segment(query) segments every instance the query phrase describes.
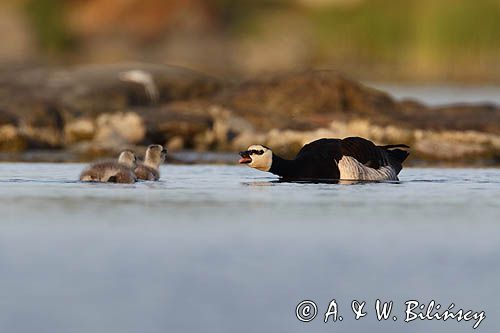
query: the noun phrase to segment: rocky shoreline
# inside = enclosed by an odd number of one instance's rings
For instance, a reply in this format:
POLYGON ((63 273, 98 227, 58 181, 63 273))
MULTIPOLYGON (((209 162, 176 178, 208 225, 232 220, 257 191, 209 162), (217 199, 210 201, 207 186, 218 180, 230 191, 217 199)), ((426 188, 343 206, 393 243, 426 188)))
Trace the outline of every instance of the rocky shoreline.
MULTIPOLYGON (((284 73, 237 82, 232 82, 171 65, 128 64, 58 68, 13 69, 0 74, 0 160, 36 160, 81 161, 113 155, 123 148, 134 148, 140 153, 149 143, 163 143, 176 157, 176 152, 231 152, 240 150, 253 143, 269 144, 276 152, 290 157, 305 143, 321 137, 362 136, 381 144, 405 143, 413 147, 410 163, 460 165, 500 165, 500 107, 487 104, 470 105, 464 104, 441 107, 429 107, 416 101, 397 102, 387 94, 353 81, 334 71, 313 71, 284 73)), ((196 162, 195 154, 188 158, 175 158, 180 162, 196 162)), ((206 162, 219 161, 219 158, 207 159, 198 154, 200 160, 206 162)))

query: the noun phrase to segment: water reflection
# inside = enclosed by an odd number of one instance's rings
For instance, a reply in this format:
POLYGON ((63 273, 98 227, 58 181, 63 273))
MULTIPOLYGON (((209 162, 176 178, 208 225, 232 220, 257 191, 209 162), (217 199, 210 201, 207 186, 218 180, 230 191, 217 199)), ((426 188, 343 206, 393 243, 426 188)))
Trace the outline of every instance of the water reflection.
POLYGON ((242 182, 241 184, 244 186, 272 186, 276 184, 323 184, 346 185, 357 185, 378 184, 376 183, 385 184, 401 184, 401 181, 385 181, 363 180, 345 180, 323 179, 304 179, 300 180, 294 179, 273 179, 266 181, 242 182))

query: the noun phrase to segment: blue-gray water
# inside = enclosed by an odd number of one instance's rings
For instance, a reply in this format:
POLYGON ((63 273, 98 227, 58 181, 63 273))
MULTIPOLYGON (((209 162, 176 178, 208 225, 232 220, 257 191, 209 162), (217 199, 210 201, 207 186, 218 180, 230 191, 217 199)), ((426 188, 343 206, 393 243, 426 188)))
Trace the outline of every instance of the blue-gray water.
POLYGON ((464 103, 479 104, 484 103, 500 105, 500 86, 490 86, 480 85, 476 86, 444 85, 409 85, 389 83, 367 83, 367 85, 377 88, 388 93, 397 100, 412 99, 420 101, 426 104, 435 106, 460 103, 464 103))
POLYGON ((427 303, 436 299, 445 309, 452 302, 459 308, 485 311, 486 317, 477 330, 484 332, 499 332, 500 258, 500 169, 404 169, 399 183, 374 183, 349 185, 276 183, 270 175, 239 166, 165 166, 161 182, 130 185, 81 184, 75 181, 83 166, 75 164, 0 164, 0 332, 120 332, 472 332, 473 322, 416 321, 404 323, 404 301, 414 299, 427 303), (310 323, 299 322, 295 316, 295 306, 303 299, 315 300, 320 314, 310 323), (393 315, 399 317, 397 321, 378 322, 373 311, 376 298, 395 301, 393 315), (338 302, 343 321, 323 323, 321 318, 332 298, 338 302), (349 305, 354 299, 366 302, 367 317, 355 321, 349 305))

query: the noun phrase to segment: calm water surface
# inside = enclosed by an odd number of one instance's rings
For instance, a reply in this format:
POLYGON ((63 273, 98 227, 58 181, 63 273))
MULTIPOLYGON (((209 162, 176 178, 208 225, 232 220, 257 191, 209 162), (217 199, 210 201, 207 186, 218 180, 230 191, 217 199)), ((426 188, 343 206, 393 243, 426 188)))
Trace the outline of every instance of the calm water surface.
POLYGON ((487 312, 477 332, 498 332, 500 307, 500 169, 404 169, 398 183, 331 184, 278 183, 271 175, 239 166, 168 166, 163 169, 163 180, 157 183, 139 183, 132 185, 83 184, 75 181, 83 166, 76 164, 0 164, 0 332, 392 332, 472 332, 473 322, 416 321, 404 324, 404 301, 414 299, 427 303, 434 299, 445 307, 452 303, 461 308, 487 312), (313 299, 318 304, 319 316, 309 324, 295 319, 295 306, 303 299, 313 299), (397 321, 377 322, 373 304, 377 298, 393 302, 397 321), (343 322, 323 324, 322 317, 331 299, 336 299, 343 322), (367 302, 367 316, 357 322, 353 317, 349 304, 354 299, 367 302))
POLYGON ((397 100, 410 99, 415 99, 429 105, 436 106, 449 104, 464 103, 480 104, 484 103, 500 105, 500 86, 487 86, 483 85, 471 86, 430 85, 410 85, 398 84, 376 83, 367 83, 368 85, 387 92, 397 100))

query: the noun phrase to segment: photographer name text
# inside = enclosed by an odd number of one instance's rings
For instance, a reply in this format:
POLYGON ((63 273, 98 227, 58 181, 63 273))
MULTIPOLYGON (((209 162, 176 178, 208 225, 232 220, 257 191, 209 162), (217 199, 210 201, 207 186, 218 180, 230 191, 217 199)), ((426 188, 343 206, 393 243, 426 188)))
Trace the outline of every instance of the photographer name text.
MULTIPOLYGON (((404 322, 408 323, 419 320, 422 321, 442 321, 471 322, 473 329, 477 329, 486 317, 485 311, 464 310, 456 307, 454 302, 445 307, 433 300, 427 303, 421 303, 416 300, 409 300, 403 303, 404 310, 402 313, 404 322)), ((384 302, 377 299, 371 308, 378 321, 392 321, 397 322, 399 318, 393 301, 384 302)), ((308 300, 303 300, 295 307, 295 314, 298 320, 302 322, 312 322, 318 315, 318 306, 314 301, 308 300)), ((321 313, 322 319, 324 323, 331 322, 343 321, 344 317, 341 314, 341 310, 337 302, 334 298, 324 307, 325 311, 321 313)), ((350 305, 350 310, 355 320, 363 320, 370 312, 369 307, 366 301, 353 300, 350 305)))

